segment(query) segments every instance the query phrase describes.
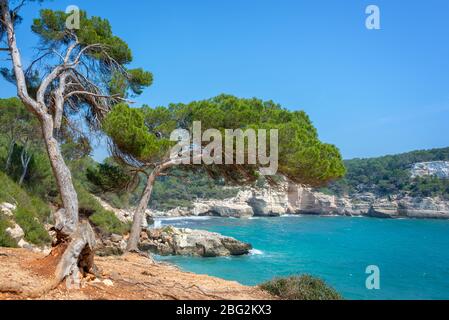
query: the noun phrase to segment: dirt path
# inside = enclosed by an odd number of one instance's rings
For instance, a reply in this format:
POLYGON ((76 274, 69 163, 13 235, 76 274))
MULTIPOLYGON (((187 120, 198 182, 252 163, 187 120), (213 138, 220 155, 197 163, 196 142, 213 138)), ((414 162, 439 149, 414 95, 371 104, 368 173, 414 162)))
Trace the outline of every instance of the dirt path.
MULTIPOLYGON (((182 271, 173 266, 153 262, 149 259, 135 254, 131 254, 119 257, 96 257, 96 264, 102 277, 97 278, 93 277, 83 280, 81 290, 68 290, 62 284, 50 291, 33 298, 54 300, 87 299, 118 300, 129 299, 133 300, 154 299, 184 300, 196 299, 200 300, 207 299, 233 300, 248 299, 272 299, 273 297, 256 287, 244 286, 238 283, 204 275, 199 275, 182 271)), ((0 248, 0 300, 11 299, 28 299, 27 292, 34 292, 40 288, 52 285, 53 265, 50 258, 22 249, 16 249, 0 248)))

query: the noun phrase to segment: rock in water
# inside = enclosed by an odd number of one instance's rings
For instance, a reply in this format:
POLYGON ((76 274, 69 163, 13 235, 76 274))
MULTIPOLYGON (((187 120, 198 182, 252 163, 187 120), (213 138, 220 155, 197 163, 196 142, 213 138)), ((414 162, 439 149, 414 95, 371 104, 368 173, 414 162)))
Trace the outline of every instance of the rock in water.
POLYGON ((210 257, 248 254, 253 247, 249 244, 241 242, 233 238, 224 236, 219 234, 202 230, 195 230, 184 228, 177 228, 169 226, 158 229, 151 229, 147 231, 148 237, 142 237, 139 246, 140 250, 147 251, 162 255, 180 255, 195 256, 210 257))

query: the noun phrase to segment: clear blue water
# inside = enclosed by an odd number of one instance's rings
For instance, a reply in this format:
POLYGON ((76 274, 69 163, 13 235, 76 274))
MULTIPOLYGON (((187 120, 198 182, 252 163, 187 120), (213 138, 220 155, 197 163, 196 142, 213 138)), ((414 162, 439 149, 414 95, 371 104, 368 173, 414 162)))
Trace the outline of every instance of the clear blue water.
POLYGON ((347 299, 449 299, 449 221, 429 220, 392 220, 367 218, 298 216, 275 218, 257 218, 249 220, 222 218, 170 220, 163 220, 162 225, 170 225, 214 231, 250 243, 260 252, 246 256, 236 257, 202 258, 172 256, 158 258, 175 264, 188 271, 216 276, 249 285, 255 285, 275 277, 307 273, 321 278, 338 290, 347 299), (380 269, 380 290, 367 290, 365 284, 367 275, 365 271, 368 265, 377 265, 380 269))

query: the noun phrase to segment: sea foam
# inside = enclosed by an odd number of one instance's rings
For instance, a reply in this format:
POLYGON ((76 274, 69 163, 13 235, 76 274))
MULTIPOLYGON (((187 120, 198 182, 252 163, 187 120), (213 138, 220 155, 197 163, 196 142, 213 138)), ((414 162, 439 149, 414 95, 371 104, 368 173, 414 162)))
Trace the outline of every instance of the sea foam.
POLYGON ((251 255, 263 255, 264 253, 263 251, 256 249, 252 249, 249 251, 251 255))

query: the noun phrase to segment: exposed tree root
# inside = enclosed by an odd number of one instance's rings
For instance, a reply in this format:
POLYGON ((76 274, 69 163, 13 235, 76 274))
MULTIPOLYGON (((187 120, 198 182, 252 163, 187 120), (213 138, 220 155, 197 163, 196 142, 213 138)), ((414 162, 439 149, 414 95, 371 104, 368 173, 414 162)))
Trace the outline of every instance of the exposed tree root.
MULTIPOLYGON (((56 245, 48 256, 35 262, 31 267, 39 274, 46 276, 50 276, 51 281, 37 288, 29 289, 14 285, 0 286, 0 292, 17 294, 26 298, 37 298, 57 288, 65 279, 67 289, 79 289, 81 278, 87 274, 94 270, 94 257, 95 235, 90 225, 87 221, 82 221, 79 225, 76 231, 73 233, 69 242, 63 241, 56 245)), ((5 253, 1 255, 7 256, 5 253)))
POLYGON ((94 258, 95 236, 93 229, 87 221, 80 222, 76 231, 71 235, 71 240, 63 254, 57 266, 55 274, 56 276, 56 282, 61 282, 66 278, 66 284, 68 288, 79 288, 81 276, 84 276, 92 270, 94 265, 94 258))

